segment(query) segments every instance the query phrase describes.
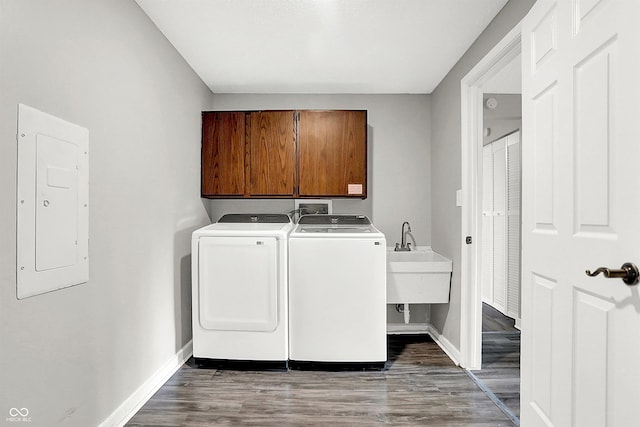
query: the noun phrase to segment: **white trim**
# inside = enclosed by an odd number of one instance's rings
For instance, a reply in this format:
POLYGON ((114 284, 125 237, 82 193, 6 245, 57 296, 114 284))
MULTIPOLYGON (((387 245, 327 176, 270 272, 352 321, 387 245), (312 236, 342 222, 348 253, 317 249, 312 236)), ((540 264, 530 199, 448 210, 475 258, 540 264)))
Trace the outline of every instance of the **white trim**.
POLYGON ((461 362, 461 355, 458 349, 442 334, 432 325, 430 323, 427 327, 427 332, 432 338, 454 363, 458 366, 462 366, 461 362))
POLYGON ((483 163, 477 158, 481 155, 482 137, 482 99, 483 93, 482 84, 495 74, 520 53, 521 37, 521 25, 519 22, 461 81, 461 132, 462 190, 463 200, 461 230, 461 236, 473 236, 473 244, 469 245, 463 244, 461 250, 461 327, 460 358, 462 366, 470 370, 481 369, 481 307, 480 268, 479 264, 481 247, 481 207, 478 178, 483 163))
POLYGON ((108 417, 98 427, 112 427, 116 426, 121 427, 125 425, 137 412, 160 388, 191 356, 193 352, 193 346, 192 341, 190 341, 173 356, 157 371, 148 379, 132 394, 108 417))
POLYGON ((412 323, 404 324, 406 323, 387 323, 387 334, 390 335, 415 334, 428 334, 431 324, 427 323, 412 323))

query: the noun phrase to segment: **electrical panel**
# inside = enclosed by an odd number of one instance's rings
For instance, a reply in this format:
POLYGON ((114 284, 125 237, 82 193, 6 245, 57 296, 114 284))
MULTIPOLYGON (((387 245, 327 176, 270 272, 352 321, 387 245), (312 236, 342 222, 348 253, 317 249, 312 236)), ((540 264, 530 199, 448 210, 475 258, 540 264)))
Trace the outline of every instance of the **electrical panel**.
POLYGON ((27 106, 20 104, 18 108, 18 128, 17 141, 18 145, 17 218, 17 297, 20 299, 87 282, 89 277, 88 230, 88 130, 27 106))

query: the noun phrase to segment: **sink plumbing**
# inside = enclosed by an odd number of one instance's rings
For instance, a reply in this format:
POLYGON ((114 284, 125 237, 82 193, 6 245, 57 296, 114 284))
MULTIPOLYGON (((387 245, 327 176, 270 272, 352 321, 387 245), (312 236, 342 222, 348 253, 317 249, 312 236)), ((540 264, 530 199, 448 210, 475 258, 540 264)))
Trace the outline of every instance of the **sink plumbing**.
POLYGON ((402 304, 395 304, 395 309, 398 313, 402 313, 404 317, 404 323, 409 325, 410 321, 410 314, 409 305, 408 303, 404 303, 402 304))
POLYGON ((410 222, 405 221, 402 225, 401 236, 401 243, 396 242, 394 251, 411 251, 411 243, 407 243, 406 240, 407 233, 411 233, 411 227, 409 223, 410 222), (405 231, 405 227, 406 225, 406 229, 405 231))

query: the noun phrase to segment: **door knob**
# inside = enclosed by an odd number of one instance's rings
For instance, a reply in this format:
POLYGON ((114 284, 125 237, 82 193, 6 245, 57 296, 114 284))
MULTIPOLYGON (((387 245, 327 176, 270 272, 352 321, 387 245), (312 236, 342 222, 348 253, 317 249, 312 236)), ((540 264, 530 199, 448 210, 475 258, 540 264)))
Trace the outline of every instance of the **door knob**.
POLYGON ((588 276, 593 277, 599 275, 601 272, 607 278, 620 278, 628 285, 634 285, 638 283, 640 279, 640 272, 635 264, 627 262, 622 265, 620 269, 611 269, 603 267, 599 267, 593 273, 589 270, 585 271, 588 276))

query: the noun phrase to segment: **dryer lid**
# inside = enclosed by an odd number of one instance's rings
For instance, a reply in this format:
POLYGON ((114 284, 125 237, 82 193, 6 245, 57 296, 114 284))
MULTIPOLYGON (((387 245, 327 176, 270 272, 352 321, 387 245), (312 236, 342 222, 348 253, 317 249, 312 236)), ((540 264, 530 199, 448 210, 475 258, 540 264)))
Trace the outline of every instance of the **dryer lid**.
POLYGON ((272 223, 285 224, 291 222, 291 220, 289 216, 285 214, 226 214, 221 217, 218 221, 218 223, 272 223))

